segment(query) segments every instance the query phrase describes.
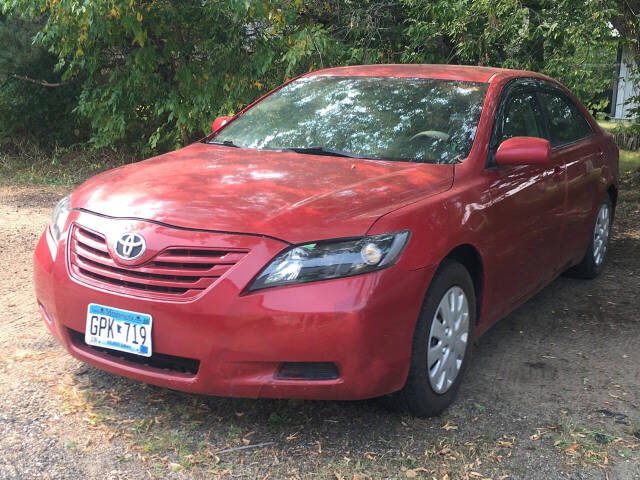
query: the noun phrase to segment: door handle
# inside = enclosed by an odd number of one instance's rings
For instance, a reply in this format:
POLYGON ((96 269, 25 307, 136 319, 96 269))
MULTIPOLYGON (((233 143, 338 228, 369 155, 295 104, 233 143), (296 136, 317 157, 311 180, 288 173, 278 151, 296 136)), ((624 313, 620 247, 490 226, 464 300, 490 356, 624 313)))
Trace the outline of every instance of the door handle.
POLYGON ((562 180, 564 172, 564 168, 560 166, 556 165, 553 170, 552 177, 555 180, 562 180))

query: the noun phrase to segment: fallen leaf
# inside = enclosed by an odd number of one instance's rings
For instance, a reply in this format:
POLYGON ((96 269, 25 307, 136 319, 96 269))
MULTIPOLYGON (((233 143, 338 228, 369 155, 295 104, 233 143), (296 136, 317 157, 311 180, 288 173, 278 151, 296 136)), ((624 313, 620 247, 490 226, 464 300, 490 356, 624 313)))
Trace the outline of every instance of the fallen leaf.
POLYGON ((575 450, 579 447, 579 443, 575 442, 568 447, 567 452, 567 453, 571 454, 575 453, 575 450))
POLYGON ((437 452, 439 456, 440 455, 443 456, 449 453, 450 452, 450 448, 449 446, 445 446, 437 452))
POLYGON ((447 431, 452 430, 458 430, 458 426, 453 425, 452 426, 448 420, 445 425, 442 427, 441 428, 447 431))

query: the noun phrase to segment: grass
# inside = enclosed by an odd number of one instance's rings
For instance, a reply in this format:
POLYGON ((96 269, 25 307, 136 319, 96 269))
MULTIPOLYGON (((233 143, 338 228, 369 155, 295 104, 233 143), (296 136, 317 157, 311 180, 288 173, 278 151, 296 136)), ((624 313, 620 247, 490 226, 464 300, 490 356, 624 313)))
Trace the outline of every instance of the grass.
POLYGON ((603 466, 607 464, 609 460, 608 446, 616 441, 616 437, 603 432, 596 431, 585 428, 577 424, 570 417, 563 417, 554 424, 548 427, 546 433, 541 437, 552 441, 555 448, 567 455, 569 464, 585 467, 590 465, 603 466))
POLYGON ((44 185, 75 185, 100 172, 138 160, 134 155, 107 149, 91 149, 81 146, 72 147, 64 149, 57 149, 52 152, 44 149, 31 141, 25 140, 17 140, 9 144, 0 145, 0 184, 9 185, 37 184, 44 185))
POLYGON ((604 129, 608 131, 614 130, 616 127, 630 125, 630 123, 626 122, 609 121, 603 120, 598 120, 598 124, 604 129))
POLYGON ((621 174, 625 174, 640 169, 640 151, 620 150, 620 157, 619 161, 621 174))

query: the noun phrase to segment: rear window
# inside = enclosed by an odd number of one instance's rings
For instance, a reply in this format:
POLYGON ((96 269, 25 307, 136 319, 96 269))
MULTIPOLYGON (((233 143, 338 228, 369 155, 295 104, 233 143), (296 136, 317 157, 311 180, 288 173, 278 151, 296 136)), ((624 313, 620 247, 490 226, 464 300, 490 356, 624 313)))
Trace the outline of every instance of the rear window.
POLYGON ((558 93, 544 90, 541 94, 542 101, 549 120, 551 139, 551 145, 555 147, 575 142, 585 138, 593 134, 591 127, 578 108, 564 93, 558 93))

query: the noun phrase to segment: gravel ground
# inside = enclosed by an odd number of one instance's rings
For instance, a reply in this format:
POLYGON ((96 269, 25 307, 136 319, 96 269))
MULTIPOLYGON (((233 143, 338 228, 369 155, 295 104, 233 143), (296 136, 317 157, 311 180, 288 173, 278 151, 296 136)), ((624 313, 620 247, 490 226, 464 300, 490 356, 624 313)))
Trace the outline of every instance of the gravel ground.
POLYGON ((37 311, 31 280, 32 251, 45 226, 55 201, 67 192, 61 187, 0 187, 0 264, 4 273, 0 289, 0 343, 4 353, 0 359, 0 479, 40 478, 63 479, 147 478, 334 478, 523 479, 544 480, 567 479, 640 480, 640 264, 640 180, 628 178, 621 200, 607 268, 598 280, 582 281, 561 277, 485 334, 479 342, 456 403, 440 418, 418 419, 384 409, 378 401, 330 402, 224 399, 183 394, 130 381, 89 367, 69 357, 48 333, 37 311), (224 453, 220 450, 257 445, 265 441, 273 444, 224 453))

